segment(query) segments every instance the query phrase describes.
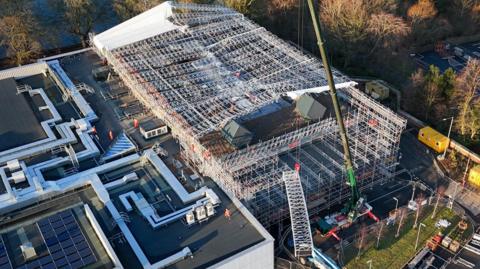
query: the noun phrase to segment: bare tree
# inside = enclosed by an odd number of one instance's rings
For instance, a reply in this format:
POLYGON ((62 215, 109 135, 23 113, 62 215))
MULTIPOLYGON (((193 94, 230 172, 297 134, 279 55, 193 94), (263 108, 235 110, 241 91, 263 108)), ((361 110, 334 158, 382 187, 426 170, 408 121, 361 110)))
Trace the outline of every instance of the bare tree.
POLYGON ((461 17, 466 15, 471 12, 474 11, 474 8, 480 5, 480 1, 478 0, 453 0, 453 4, 455 8, 461 17))
POLYGON ((79 37, 83 47, 86 47, 88 44, 89 34, 93 29, 94 25, 100 21, 101 17, 107 9, 106 5, 108 1, 102 0, 64 0, 56 6, 63 15, 67 24, 67 31, 79 37))
POLYGON ((438 12, 433 1, 431 0, 418 0, 418 2, 410 7, 407 12, 407 16, 412 19, 414 23, 420 20, 430 19, 434 18, 437 14, 438 12))
POLYGON ((222 0, 225 6, 232 8, 243 14, 247 14, 250 12, 250 8, 254 1, 255 0, 222 0))
POLYGON ((26 11, 25 12, 21 12, 16 15, 5 16, 0 19, 0 45, 7 47, 7 56, 13 58, 16 65, 24 64, 40 54, 41 50, 41 46, 35 37, 36 31, 36 22, 30 14, 26 11))
POLYGON ((9 15, 13 15, 17 14, 18 16, 18 12, 22 12, 22 11, 26 10, 26 7, 29 1, 27 0, 20 0, 16 1, 8 0, 0 0, 0 17, 1 17, 9 15))
POLYGON ((454 102, 458 109, 458 115, 456 118, 456 128, 460 133, 461 135, 465 136, 469 135, 471 139, 475 138, 480 128, 480 100, 477 96, 480 88, 480 60, 472 59, 468 61, 466 66, 462 72, 457 78, 457 86, 454 93, 454 102))
POLYGON ((153 7, 163 2, 163 0, 113 0, 113 6, 115 13, 119 16, 121 20, 126 20, 143 12, 148 10, 153 7))
POLYGON ((359 234, 358 244, 357 245, 358 248, 357 259, 360 255, 362 250, 363 250, 365 243, 365 239, 367 232, 367 228, 363 223, 358 232, 359 234))
POLYGON ((297 0, 270 0, 271 7, 276 10, 288 10, 293 8, 297 6, 299 1, 297 0))
POLYGON ((440 198, 443 197, 443 196, 445 192, 445 187, 443 186, 439 186, 438 188, 437 186, 436 196, 436 200, 433 213, 432 214, 431 219, 434 219, 436 215, 439 202, 440 198))
POLYGON ((354 57, 364 57, 372 53, 381 45, 391 45, 396 43, 408 33, 408 28, 401 17, 396 17, 393 13, 395 3, 391 1, 371 0, 353 0, 349 1, 339 0, 325 0, 320 2, 320 18, 327 31, 327 34, 333 38, 334 46, 345 55, 345 61, 344 65, 348 66, 348 61, 354 57))
POLYGON ((408 35, 410 28, 405 22, 402 18, 393 15, 385 12, 380 12, 382 13, 372 15, 368 23, 368 31, 374 38, 374 44, 371 49, 369 55, 374 52, 377 47, 381 44, 385 47, 389 47, 408 35))

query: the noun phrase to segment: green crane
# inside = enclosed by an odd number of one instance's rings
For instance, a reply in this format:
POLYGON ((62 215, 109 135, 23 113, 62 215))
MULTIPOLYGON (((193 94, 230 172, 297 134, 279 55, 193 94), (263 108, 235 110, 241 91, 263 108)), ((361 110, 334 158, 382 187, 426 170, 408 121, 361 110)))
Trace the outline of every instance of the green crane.
POLYGON ((311 17, 315 32, 318 46, 320 51, 321 57, 327 78, 330 93, 334 109, 342 143, 343 146, 344 162, 347 174, 347 184, 351 187, 352 196, 346 207, 350 221, 354 221, 356 219, 358 211, 362 205, 362 201, 359 205, 359 200, 362 200, 358 188, 350 152, 349 143, 343 120, 337 95, 337 93, 330 66, 324 45, 324 41, 322 38, 321 27, 314 8, 313 0, 307 0, 311 17))

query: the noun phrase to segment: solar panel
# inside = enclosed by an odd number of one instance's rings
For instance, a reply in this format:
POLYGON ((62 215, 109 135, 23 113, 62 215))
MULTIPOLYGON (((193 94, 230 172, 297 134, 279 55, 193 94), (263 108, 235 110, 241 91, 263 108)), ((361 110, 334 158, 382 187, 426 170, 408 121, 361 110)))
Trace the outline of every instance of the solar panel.
POLYGON ((73 237, 81 234, 81 231, 78 229, 74 229, 76 230, 69 231, 70 236, 71 236, 73 237))
POLYGON ((61 251, 62 248, 60 244, 58 243, 56 244, 55 244, 49 247, 50 252, 53 253, 58 252, 56 251, 61 251))
POLYGON ((83 264, 82 260, 77 260, 79 261, 76 261, 72 263, 71 264, 71 268, 73 269, 77 269, 82 267, 83 265, 83 264))
POLYGON ((61 225, 63 226, 58 227, 55 231, 57 235, 67 231, 67 230, 63 224, 61 225))
POLYGON ((40 268, 40 264, 39 264, 38 260, 33 260, 35 261, 32 261, 27 264, 26 265, 28 269, 35 269, 40 268))
POLYGON ((74 247, 76 246, 72 246, 70 247, 69 247, 65 249, 64 250, 64 251, 66 255, 70 255, 77 252, 76 248, 74 247))
POLYGON ((56 252, 51 254, 52 258, 56 261, 60 260, 60 259, 64 258, 65 254, 64 255, 63 251, 58 251, 56 252))
POLYGON ((48 247, 52 246, 53 245, 58 243, 58 239, 55 237, 49 237, 51 238, 46 238, 45 241, 48 247))
POLYGON ((68 238, 68 239, 62 242, 61 241, 61 245, 63 248, 67 248, 69 247, 74 245, 72 244, 74 244, 72 239, 68 238))
POLYGON ((68 263, 66 258, 64 257, 61 258, 57 260, 55 260, 55 264, 57 267, 61 267, 66 265, 68 263))
MULTIPOLYGON (((50 255, 35 260, 36 263, 27 264, 30 266, 35 266, 42 269, 65 268, 79 268, 84 265, 93 263, 97 261, 96 257, 89 246, 83 233, 71 210, 67 210, 56 214, 45 219, 38 221, 37 224, 48 248, 50 255)), ((1 246, 0 244, 0 258, 1 256, 1 246)))
POLYGON ((67 256, 67 260, 71 263, 72 263, 79 260, 80 258, 79 254, 76 251, 75 253, 68 255, 67 256))
POLYGON ((42 228, 44 226, 49 225, 49 220, 47 219, 43 219, 37 222, 37 223, 40 228, 42 228))
POLYGON ((78 235, 74 237, 72 237, 72 239, 74 243, 74 244, 78 244, 84 241, 84 239, 83 235, 79 234, 81 235, 78 235))
POLYGON ((83 258, 82 259, 85 265, 87 265, 93 263, 97 261, 95 256, 91 255, 83 258))
POLYGON ((56 230, 64 225, 62 221, 56 221, 58 222, 51 223, 52 228, 56 230))
POLYGON ((50 263, 53 261, 51 256, 49 255, 47 256, 41 257, 39 260, 39 261, 42 266, 50 263))
POLYGON ((84 249, 79 251, 80 256, 83 258, 84 258, 90 255, 94 255, 93 254, 90 248, 86 248, 84 249))
POLYGON ((62 218, 65 224, 66 223, 70 223, 74 221, 75 220, 73 215, 70 215, 62 218))
POLYGON ((54 265, 56 264, 51 263, 45 265, 44 266, 43 264, 42 269, 55 269, 58 268, 54 265))
POLYGON ((87 248, 88 248, 88 244, 84 241, 78 244, 76 244, 77 249, 80 250, 87 248))
POLYGON ((64 233, 57 234, 58 241, 62 242, 70 238, 69 234, 66 232, 62 232, 64 233))

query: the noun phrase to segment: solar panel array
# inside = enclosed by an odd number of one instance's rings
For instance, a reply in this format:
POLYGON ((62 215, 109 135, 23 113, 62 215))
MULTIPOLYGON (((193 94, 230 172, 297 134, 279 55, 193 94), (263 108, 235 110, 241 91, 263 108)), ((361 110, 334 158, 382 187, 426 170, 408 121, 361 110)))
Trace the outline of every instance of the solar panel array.
POLYGON ((37 223, 45 243, 48 249, 49 254, 38 259, 28 262, 19 268, 36 268, 45 269, 68 268, 76 269, 96 262, 97 260, 70 209, 56 214, 41 220, 37 223))
POLYGON ((0 269, 12 269, 11 263, 10 262, 7 251, 4 244, 3 239, 0 238, 0 269))

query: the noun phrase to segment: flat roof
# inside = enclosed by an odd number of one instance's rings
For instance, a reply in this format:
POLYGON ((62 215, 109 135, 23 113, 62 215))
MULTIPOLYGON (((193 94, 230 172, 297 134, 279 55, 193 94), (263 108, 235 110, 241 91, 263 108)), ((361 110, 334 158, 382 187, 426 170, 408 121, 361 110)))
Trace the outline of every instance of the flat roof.
POLYGON ((48 137, 43 129, 38 119, 27 100, 22 94, 18 95, 17 92, 17 84, 13 78, 7 78, 9 79, 0 80, 0 118, 2 122, 0 125, 0 152, 37 141, 48 137))
MULTIPOLYGON (((97 236, 85 213, 84 204, 95 195, 91 188, 89 188, 67 195, 62 195, 51 200, 42 202, 7 214, 8 218, 0 226, 0 268, 81 268, 87 266, 91 268, 113 268, 113 265, 106 251, 97 236), (29 243, 34 247, 36 256, 26 260, 19 246, 29 243)), ((95 207, 90 204, 91 209, 95 207)))
MULTIPOLYGON (((207 182, 207 186, 213 190, 221 200, 221 204, 215 208, 216 214, 204 222, 188 226, 184 220, 178 220, 164 227, 160 227, 154 230, 146 220, 140 214, 135 211, 128 212, 129 220, 128 226, 147 257, 152 264, 165 258, 179 251, 185 247, 189 247, 194 257, 177 262, 169 268, 185 269, 194 268, 206 268, 261 242, 265 239, 260 233, 238 209, 220 188, 207 182), (229 208, 232 214, 231 219, 227 219, 224 215, 225 208, 229 208)), ((141 192, 149 203, 153 204, 159 215, 163 216, 187 206, 182 203, 180 199, 153 166, 147 164, 142 168, 132 166, 130 170, 125 168, 122 172, 114 171, 105 177, 116 178, 135 171, 140 179, 120 186, 109 191, 110 197, 119 211, 126 211, 119 198, 121 194, 131 191, 141 192)), ((133 254, 128 257, 119 254, 120 259, 126 268, 135 268, 139 261, 131 261, 133 254)), ((114 249, 120 253, 126 250, 118 250, 119 247, 128 248, 128 244, 121 245, 115 244, 114 249)))

